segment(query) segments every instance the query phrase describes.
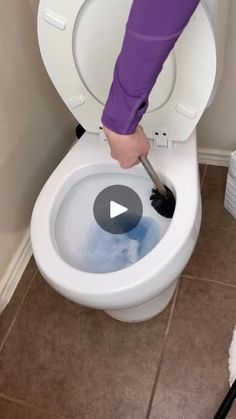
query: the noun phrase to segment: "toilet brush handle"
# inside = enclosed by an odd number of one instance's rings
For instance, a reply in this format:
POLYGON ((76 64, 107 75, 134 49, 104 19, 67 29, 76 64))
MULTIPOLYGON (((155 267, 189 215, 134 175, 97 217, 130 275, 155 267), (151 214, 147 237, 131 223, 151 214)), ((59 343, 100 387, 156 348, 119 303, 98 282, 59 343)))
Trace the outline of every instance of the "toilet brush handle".
POLYGON ((235 400, 236 402, 236 378, 232 385, 225 397, 221 405, 218 410, 213 419, 226 419, 227 416, 234 402, 235 400))
POLYGON ((148 158, 140 156, 139 158, 144 168, 153 182, 158 191, 164 198, 167 197, 167 191, 165 187, 161 181, 160 180, 155 170, 148 159, 148 158))

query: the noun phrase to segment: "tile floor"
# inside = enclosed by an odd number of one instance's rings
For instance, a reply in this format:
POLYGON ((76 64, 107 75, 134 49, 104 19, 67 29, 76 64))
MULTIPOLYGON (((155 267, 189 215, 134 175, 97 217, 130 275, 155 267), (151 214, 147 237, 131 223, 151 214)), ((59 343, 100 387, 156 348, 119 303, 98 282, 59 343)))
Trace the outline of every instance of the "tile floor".
MULTIPOLYGON (((7 419, 157 419, 212 419, 217 408, 228 388, 228 351, 236 318, 236 222, 223 208, 224 189, 227 170, 221 167, 201 166, 203 206, 203 218, 200 236, 194 253, 182 276, 180 285, 171 304, 162 314, 143 324, 126 324, 115 321, 102 312, 78 306, 59 295, 43 280, 32 258, 23 276, 10 303, 0 317, 0 419, 7 419)), ((236 418, 235 406, 228 418, 236 418)))

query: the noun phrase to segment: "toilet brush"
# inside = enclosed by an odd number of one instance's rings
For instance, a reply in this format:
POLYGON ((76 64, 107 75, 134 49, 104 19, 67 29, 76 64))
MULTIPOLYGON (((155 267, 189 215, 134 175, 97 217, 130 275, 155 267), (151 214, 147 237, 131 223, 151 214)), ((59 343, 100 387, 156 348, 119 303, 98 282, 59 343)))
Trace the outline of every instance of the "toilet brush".
POLYGON ((226 419, 228 414, 230 411, 233 404, 236 399, 236 380, 235 380, 232 385, 225 397, 221 405, 218 410, 213 419, 226 419))
POLYGON ((151 204, 158 213, 164 217, 168 218, 172 218, 174 213, 176 202, 173 192, 165 185, 161 182, 156 172, 148 159, 140 156, 140 160, 144 168, 149 176, 153 182, 156 187, 152 189, 152 193, 150 197, 151 204))

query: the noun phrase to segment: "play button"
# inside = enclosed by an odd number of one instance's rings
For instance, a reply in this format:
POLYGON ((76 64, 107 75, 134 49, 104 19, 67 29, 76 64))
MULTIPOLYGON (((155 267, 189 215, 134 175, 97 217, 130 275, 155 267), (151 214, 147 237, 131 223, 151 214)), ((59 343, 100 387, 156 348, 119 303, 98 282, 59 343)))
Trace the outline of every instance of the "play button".
POLYGON ((125 207, 113 201, 111 201, 110 204, 110 218, 113 218, 118 216, 122 214, 127 211, 128 211, 128 208, 125 207))
POLYGON ((141 200, 136 192, 127 186, 119 185, 112 185, 101 191, 95 200, 93 208, 95 220, 104 230, 113 234, 121 234, 126 233, 134 228, 139 222, 142 216, 143 207, 141 200))

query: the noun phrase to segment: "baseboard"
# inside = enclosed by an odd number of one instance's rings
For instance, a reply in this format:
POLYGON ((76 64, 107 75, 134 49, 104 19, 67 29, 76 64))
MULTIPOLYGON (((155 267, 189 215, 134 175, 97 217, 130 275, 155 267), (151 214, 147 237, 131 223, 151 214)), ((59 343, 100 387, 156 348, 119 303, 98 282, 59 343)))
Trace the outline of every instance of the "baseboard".
POLYGON ((32 255, 32 251, 30 239, 30 233, 29 228, 23 238, 15 254, 12 259, 8 268, 0 282, 0 313, 2 312, 10 300, 23 273, 32 255))
POLYGON ((229 160, 231 152, 226 150, 213 149, 207 148, 198 148, 198 157, 199 163, 206 164, 228 167, 229 165, 229 160))

